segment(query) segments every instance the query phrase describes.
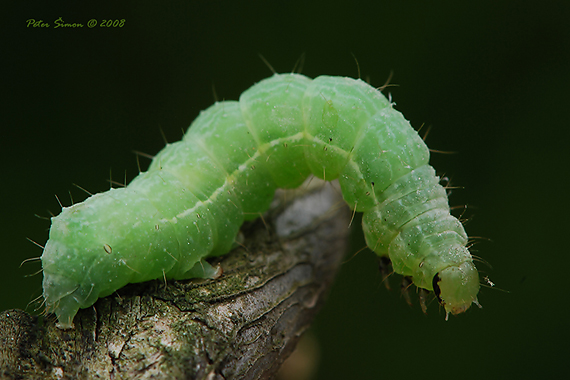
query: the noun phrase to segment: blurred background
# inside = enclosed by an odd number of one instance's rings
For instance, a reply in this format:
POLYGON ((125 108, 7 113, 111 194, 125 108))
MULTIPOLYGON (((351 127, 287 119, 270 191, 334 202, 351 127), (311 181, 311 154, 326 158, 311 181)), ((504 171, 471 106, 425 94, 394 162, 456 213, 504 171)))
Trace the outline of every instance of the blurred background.
MULTIPOLYGON (((478 263, 480 270, 502 290, 482 288, 479 299, 483 307, 444 322, 444 313, 433 301, 425 317, 416 301, 411 309, 401 297, 397 276, 391 277, 392 292, 384 289, 374 255, 365 250, 348 261, 365 244, 359 233, 354 234, 353 244, 326 305, 310 330, 319 354, 313 379, 420 378, 460 377, 465 379, 508 378, 553 378, 567 370, 569 298, 566 279, 570 264, 568 245, 563 236, 568 231, 568 124, 570 73, 570 1, 484 1, 470 2, 442 1, 206 1, 93 3, 2 2, 2 56, 0 153, 3 163, 0 288, 0 309, 23 308, 41 293, 41 275, 25 277, 41 269, 38 261, 19 266, 23 260, 41 255, 41 249, 26 241, 26 236, 42 244, 47 240, 49 222, 33 216, 60 212, 54 193, 65 206, 87 197, 74 183, 94 193, 108 189, 110 170, 115 181, 131 180, 138 172, 133 149, 155 155, 164 145, 161 128, 169 142, 177 141, 198 112, 214 102, 213 86, 219 99, 237 99, 241 92, 272 73, 257 55, 262 54, 278 72, 290 72, 303 54, 305 58, 302 72, 311 77, 328 74, 361 77, 380 87, 389 77, 396 86, 385 89, 415 128, 432 126, 426 143, 433 149, 459 152, 453 155, 433 154, 432 165, 461 189, 452 190, 451 205, 467 205, 468 234, 487 238, 473 247, 473 252, 491 264, 478 263), (105 20, 124 20, 121 27, 98 27, 105 20), (55 28, 58 19, 67 24, 82 23, 83 28, 55 28), (86 27, 90 19, 98 21, 95 28, 86 27)), ((141 164, 145 169, 149 162, 141 157, 141 164)))

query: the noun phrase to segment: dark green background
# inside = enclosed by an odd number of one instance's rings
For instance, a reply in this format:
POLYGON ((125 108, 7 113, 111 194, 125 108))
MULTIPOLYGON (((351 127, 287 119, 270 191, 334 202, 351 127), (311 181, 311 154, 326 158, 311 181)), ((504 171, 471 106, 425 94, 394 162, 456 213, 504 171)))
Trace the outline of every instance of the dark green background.
MULTIPOLYGON (((478 265, 506 293, 483 288, 480 294, 483 310, 474 309, 447 322, 435 302, 425 317, 417 304, 410 310, 397 291, 385 291, 372 254, 364 251, 343 266, 327 304, 314 325, 322 349, 319 379, 409 378, 551 378, 567 370, 569 293, 567 277, 570 263, 568 248, 568 123, 570 72, 570 1, 344 1, 340 2, 260 1, 207 1, 165 2, 124 1, 119 5, 41 2, 4 2, 2 6, 1 115, 2 201, 0 309, 21 308, 41 293, 41 276, 23 277, 40 269, 38 262, 18 267, 22 260, 42 254, 25 236, 44 244, 50 223, 33 217, 60 211, 54 193, 66 204, 86 197, 72 182, 96 193, 107 189, 110 167, 114 179, 133 178, 137 171, 133 149, 153 154, 163 147, 160 127, 170 141, 176 141, 200 110, 213 103, 212 84, 219 98, 236 99, 243 90, 272 73, 258 58, 259 52, 280 72, 290 71, 302 53, 307 55, 302 73, 312 77, 322 74, 357 76, 356 57, 363 77, 380 87, 393 71, 391 93, 398 107, 415 126, 433 125, 427 141, 431 148, 460 152, 455 155, 433 155, 432 164, 465 190, 453 190, 452 205, 468 204, 468 234, 492 239, 476 245, 473 250, 493 266, 478 265), (89 19, 126 19, 123 28, 53 29, 55 19, 86 24, 89 19), (50 22, 51 28, 25 28, 28 18, 50 22)), ((363 240, 355 240, 354 251, 363 246, 363 240)))

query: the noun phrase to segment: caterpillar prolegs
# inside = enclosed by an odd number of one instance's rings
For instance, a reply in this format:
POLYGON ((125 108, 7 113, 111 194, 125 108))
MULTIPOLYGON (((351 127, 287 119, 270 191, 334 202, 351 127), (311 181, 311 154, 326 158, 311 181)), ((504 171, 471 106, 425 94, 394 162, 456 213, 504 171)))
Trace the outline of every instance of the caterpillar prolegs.
POLYGON ((410 277, 419 288, 433 290, 448 314, 461 313, 477 302, 479 278, 467 245, 467 236, 460 221, 451 215, 446 192, 428 161, 429 150, 419 135, 380 92, 362 81, 343 77, 321 76, 313 80, 298 74, 276 74, 243 92, 239 101, 217 102, 199 115, 181 141, 168 145, 155 156, 147 172, 140 173, 128 186, 93 195, 81 203, 65 208, 54 218, 42 257, 44 297, 47 311, 57 314, 60 328, 69 328, 78 309, 87 307, 125 285, 164 277, 168 279, 213 278, 218 272, 204 259, 228 253, 242 223, 267 210, 276 189, 298 187, 310 174, 326 180, 339 179, 344 199, 353 210, 363 212, 363 227, 367 244, 380 257, 389 257, 395 272, 410 277))

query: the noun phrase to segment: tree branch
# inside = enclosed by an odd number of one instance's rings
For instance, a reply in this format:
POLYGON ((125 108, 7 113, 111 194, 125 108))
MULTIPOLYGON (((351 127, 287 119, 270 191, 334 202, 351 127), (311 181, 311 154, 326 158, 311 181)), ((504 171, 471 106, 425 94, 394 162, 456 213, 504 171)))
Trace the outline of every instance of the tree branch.
POLYGON ((346 249, 350 214, 346 206, 340 207, 340 193, 329 185, 319 185, 317 190, 289 202, 278 201, 264 219, 245 225, 242 229, 244 236, 243 247, 217 259, 224 272, 218 280, 164 281, 157 280, 139 284, 131 284, 108 297, 101 299, 92 307, 81 310, 74 319, 75 329, 63 330, 56 328, 54 315, 41 319, 19 310, 4 311, 0 316, 0 375, 13 379, 79 379, 86 378, 119 379, 151 378, 156 379, 266 379, 271 377, 293 350, 300 335, 307 329, 325 297, 346 249))

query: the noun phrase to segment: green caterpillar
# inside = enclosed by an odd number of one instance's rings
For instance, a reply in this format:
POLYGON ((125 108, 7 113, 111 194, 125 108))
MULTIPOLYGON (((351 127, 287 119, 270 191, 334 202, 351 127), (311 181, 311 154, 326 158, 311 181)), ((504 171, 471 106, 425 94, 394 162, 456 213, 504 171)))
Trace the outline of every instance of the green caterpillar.
POLYGON ((344 199, 352 209, 363 213, 363 228, 368 246, 381 257, 389 257, 395 272, 410 277, 419 288, 434 291, 447 314, 464 313, 477 298, 479 287, 478 273, 466 245, 468 239, 461 222, 451 215, 446 193, 429 162, 429 150, 413 128, 380 92, 362 81, 341 77, 321 76, 313 80, 299 74, 276 74, 245 91, 238 101, 218 102, 200 114, 180 142, 169 144, 154 158, 147 172, 140 173, 128 186, 93 195, 81 203, 65 208, 54 218, 41 260, 43 268, 43 294, 48 312, 56 312, 60 328, 70 328, 78 308, 85 308, 129 283, 141 282, 164 277, 169 279, 214 278, 219 274, 204 258, 226 254, 231 248, 242 223, 267 210, 276 189, 298 187, 310 174, 326 180, 339 179, 344 199))

